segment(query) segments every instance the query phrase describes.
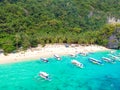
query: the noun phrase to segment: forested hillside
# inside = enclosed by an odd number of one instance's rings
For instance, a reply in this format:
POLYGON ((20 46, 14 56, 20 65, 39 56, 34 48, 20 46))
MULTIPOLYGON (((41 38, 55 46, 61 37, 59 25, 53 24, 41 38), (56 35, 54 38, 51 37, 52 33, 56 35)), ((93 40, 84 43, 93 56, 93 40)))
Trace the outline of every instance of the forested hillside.
MULTIPOLYGON (((0 48, 4 50, 7 54, 8 53, 21 48, 26 49, 30 47, 35 47, 39 44, 42 44, 43 46, 47 43, 68 43, 89 44, 97 44, 107 46, 109 41, 109 37, 115 32, 116 28, 120 28, 120 25, 112 24, 108 24, 108 18, 111 17, 115 17, 116 19, 120 19, 120 0, 0 0, 0 48)), ((120 48, 120 43, 118 43, 118 47, 116 48, 120 48)))

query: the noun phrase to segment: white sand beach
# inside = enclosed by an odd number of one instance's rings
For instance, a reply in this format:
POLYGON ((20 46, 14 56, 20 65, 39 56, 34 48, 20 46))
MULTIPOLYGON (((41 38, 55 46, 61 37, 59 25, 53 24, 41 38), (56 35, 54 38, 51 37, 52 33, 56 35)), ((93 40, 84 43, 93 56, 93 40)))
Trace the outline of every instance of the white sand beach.
POLYGON ((0 53, 0 64, 12 63, 17 62, 29 60, 35 60, 39 59, 38 60, 42 57, 53 57, 54 54, 57 54, 61 56, 64 55, 74 54, 78 54, 80 52, 85 52, 83 53, 92 52, 101 51, 110 50, 106 48, 101 46, 95 45, 84 46, 76 44, 72 44, 68 46, 70 47, 65 47, 65 45, 63 44, 52 44, 54 45, 50 44, 48 44, 44 47, 43 48, 40 44, 38 47, 29 49, 25 51, 22 51, 17 53, 13 53, 9 54, 6 56, 2 53, 1 55, 0 53))

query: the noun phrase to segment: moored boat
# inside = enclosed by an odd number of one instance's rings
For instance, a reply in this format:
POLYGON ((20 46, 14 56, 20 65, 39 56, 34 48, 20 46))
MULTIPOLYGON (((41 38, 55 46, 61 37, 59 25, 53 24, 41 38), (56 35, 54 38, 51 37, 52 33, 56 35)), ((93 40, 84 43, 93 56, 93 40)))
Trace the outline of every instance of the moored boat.
POLYGON ((46 80, 50 80, 49 76, 50 75, 45 72, 40 71, 42 72, 38 73, 40 74, 38 75, 46 80))
POLYGON ((57 60, 61 60, 61 57, 59 55, 55 54, 54 56, 57 60))
POLYGON ((110 53, 113 54, 117 51, 114 50, 111 50, 110 53))
POLYGON ((88 52, 88 54, 94 54, 94 52, 88 52))
POLYGON ((83 64, 82 63, 77 61, 78 60, 72 60, 71 63, 81 68, 83 68, 83 64))
POLYGON ((41 61, 45 62, 49 62, 47 58, 40 58, 41 61))
POLYGON ((70 54, 71 57, 76 57, 76 54, 70 54))
POLYGON ((106 57, 102 57, 102 61, 103 60, 106 62, 113 63, 115 62, 111 59, 106 57))
POLYGON ((83 56, 87 56, 89 54, 82 52, 78 53, 83 56))
POLYGON ((110 54, 108 55, 112 58, 111 59, 115 60, 120 61, 120 58, 117 56, 110 54))
POLYGON ((117 56, 120 57, 120 53, 118 53, 117 56))
POLYGON ((102 62, 96 59, 90 57, 89 59, 92 63, 102 65, 102 62))

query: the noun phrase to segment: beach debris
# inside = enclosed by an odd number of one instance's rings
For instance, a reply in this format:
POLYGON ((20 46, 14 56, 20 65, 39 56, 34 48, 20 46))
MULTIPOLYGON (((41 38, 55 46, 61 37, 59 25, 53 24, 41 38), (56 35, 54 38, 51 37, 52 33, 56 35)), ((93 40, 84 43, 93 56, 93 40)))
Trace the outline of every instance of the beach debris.
POLYGON ((66 48, 69 47, 69 44, 64 44, 66 48))

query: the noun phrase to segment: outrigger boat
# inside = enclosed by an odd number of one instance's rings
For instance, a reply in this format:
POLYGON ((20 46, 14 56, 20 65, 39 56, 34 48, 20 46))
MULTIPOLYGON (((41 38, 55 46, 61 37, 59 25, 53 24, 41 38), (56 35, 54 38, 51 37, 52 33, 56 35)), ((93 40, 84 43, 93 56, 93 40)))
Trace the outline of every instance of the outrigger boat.
POLYGON ((70 54, 71 57, 76 57, 76 54, 70 54))
POLYGON ((110 51, 111 55, 112 54, 116 52, 113 50, 110 51))
POLYGON ((112 54, 115 56, 119 58, 120 58, 120 53, 114 53, 116 54, 112 54))
POLYGON ((79 54, 83 56, 87 56, 89 54, 81 52, 79 54))
POLYGON ((57 60, 61 60, 61 57, 59 55, 55 54, 54 56, 57 60))
POLYGON ((109 54, 113 60, 117 60, 120 61, 120 58, 114 55, 110 54, 109 54))
POLYGON ((79 62, 76 60, 72 60, 71 63, 81 68, 83 68, 83 64, 79 62))
POLYGON ((38 75, 46 80, 50 80, 49 76, 50 75, 45 72, 40 71, 42 72, 38 73, 40 74, 38 75))
POLYGON ((117 56, 120 57, 120 53, 119 52, 117 56))
POLYGON ((94 52, 88 52, 88 54, 94 54, 94 52))
POLYGON ((112 54, 115 56, 119 58, 120 58, 120 53, 117 54, 116 52, 115 54, 112 54))
POLYGON ((89 58, 89 59, 92 63, 102 65, 102 62, 98 60, 93 58, 89 58))
POLYGON ((103 60, 110 63, 114 63, 114 61, 109 58, 105 57, 102 57, 102 61, 103 60))
POLYGON ((46 59, 48 58, 40 58, 41 61, 46 62, 50 62, 46 59))

